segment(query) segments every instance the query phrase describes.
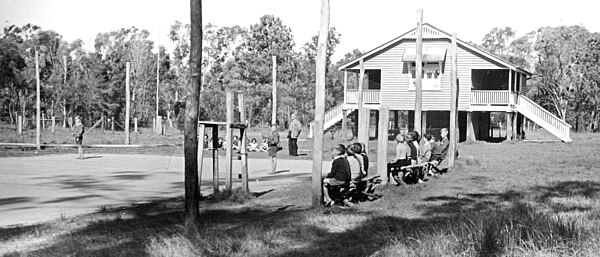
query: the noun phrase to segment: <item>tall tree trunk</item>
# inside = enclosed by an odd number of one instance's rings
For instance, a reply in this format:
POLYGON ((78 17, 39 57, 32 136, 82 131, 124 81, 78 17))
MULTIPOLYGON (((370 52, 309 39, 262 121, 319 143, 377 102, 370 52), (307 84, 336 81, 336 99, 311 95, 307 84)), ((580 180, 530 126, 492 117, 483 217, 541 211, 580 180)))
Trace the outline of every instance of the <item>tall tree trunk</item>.
POLYGON ((201 0, 190 0, 191 22, 191 31, 190 35, 191 41, 190 67, 191 79, 189 86, 189 96, 186 103, 186 110, 184 130, 185 130, 184 140, 185 178, 185 228, 188 233, 193 234, 198 234, 199 204, 200 195, 198 185, 198 162, 197 158, 198 148, 198 139, 197 135, 198 119, 198 110, 200 94, 201 78, 202 42, 202 5, 201 0))
POLYGON ((329 0, 321 0, 321 20, 320 31, 318 39, 316 65, 316 79, 315 102, 315 119, 313 143, 313 153, 312 180, 312 206, 316 207, 320 205, 322 198, 322 164, 323 138, 325 106, 326 58, 326 53, 329 28, 330 11, 329 0))

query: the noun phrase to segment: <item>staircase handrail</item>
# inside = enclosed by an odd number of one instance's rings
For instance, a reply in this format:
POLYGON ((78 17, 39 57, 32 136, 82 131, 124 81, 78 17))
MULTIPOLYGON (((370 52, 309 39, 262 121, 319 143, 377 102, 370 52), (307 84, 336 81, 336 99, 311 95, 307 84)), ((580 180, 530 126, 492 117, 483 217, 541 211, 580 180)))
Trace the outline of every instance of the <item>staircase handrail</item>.
MULTIPOLYGON (((339 104, 330 109, 324 114, 324 118, 323 122, 326 123, 332 119, 339 115, 343 112, 343 103, 339 103, 339 104)), ((314 124, 315 120, 314 120, 310 122, 310 124, 314 124)))
MULTIPOLYGON (((556 121, 562 125, 568 127, 569 129, 573 127, 572 126, 560 118, 544 108, 540 106, 532 100, 524 96, 519 94, 519 105, 523 101, 527 102, 528 106, 530 106, 543 113, 547 116, 551 117, 556 121)), ((547 122, 551 124, 552 124, 552 122, 545 119, 543 120, 547 122)), ((538 115, 539 117, 543 119, 543 115, 538 115)))

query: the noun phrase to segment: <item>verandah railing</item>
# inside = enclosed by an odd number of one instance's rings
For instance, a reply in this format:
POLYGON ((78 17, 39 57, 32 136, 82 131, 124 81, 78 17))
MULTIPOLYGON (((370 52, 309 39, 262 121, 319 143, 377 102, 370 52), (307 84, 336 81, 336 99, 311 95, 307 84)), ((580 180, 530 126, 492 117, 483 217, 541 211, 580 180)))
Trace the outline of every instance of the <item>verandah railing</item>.
POLYGON ((470 101, 471 105, 509 105, 509 99, 510 95, 508 90, 472 90, 470 96, 470 101))
MULTIPOLYGON (((368 104, 376 104, 380 103, 380 90, 368 89, 367 90, 363 90, 363 103, 368 104)), ((347 89, 345 93, 345 103, 350 104, 357 104, 358 102, 358 90, 356 89, 347 89)))

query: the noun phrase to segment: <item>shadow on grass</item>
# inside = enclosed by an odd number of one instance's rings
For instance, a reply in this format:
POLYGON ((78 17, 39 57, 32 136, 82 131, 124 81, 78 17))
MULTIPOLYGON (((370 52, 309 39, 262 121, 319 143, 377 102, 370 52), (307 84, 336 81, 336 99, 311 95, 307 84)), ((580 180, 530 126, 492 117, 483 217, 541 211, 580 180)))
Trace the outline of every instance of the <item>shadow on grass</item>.
MULTIPOLYGON (((535 232, 540 235, 535 247, 554 247, 562 241, 572 240, 577 231, 565 230, 558 221, 543 218, 534 209, 520 203, 530 192, 508 191, 504 193, 476 194, 463 194, 456 196, 442 196, 430 197, 423 200, 436 205, 424 206, 426 214, 421 218, 406 218, 353 208, 308 209, 306 205, 287 204, 281 205, 210 205, 203 201, 201 205, 200 237, 190 239, 198 251, 204 255, 265 256, 399 256, 408 251, 433 256, 441 254, 476 256, 500 256, 506 248, 502 243, 505 235, 500 232, 508 223, 532 224, 537 222, 550 228, 535 232), (443 243, 448 245, 429 250, 423 248, 424 245, 435 244, 433 240, 448 233, 452 235, 443 243), (542 241, 552 235, 557 236, 557 241, 542 241)), ((158 237, 170 237, 183 231, 183 199, 175 198, 121 208, 106 210, 67 221, 62 226, 70 224, 87 224, 56 237, 51 244, 30 252, 16 253, 36 256, 75 254, 85 256, 144 256, 150 239, 158 237)), ((589 197, 600 193, 600 183, 590 182, 568 181, 529 189, 544 199, 557 195, 589 197)), ((0 230, 3 241, 45 229, 48 234, 54 230, 46 225, 0 230)), ((514 235, 527 234, 529 226, 514 226, 523 231, 516 231, 514 235)), ((288 189, 287 194, 308 185, 309 181, 288 189)))
MULTIPOLYGON (((550 203, 551 198, 568 198, 577 197, 592 198, 600 196, 600 183, 592 181, 564 181, 550 184, 546 186, 536 186, 524 191, 509 190, 505 192, 499 193, 458 194, 455 196, 436 196, 423 199, 427 204, 422 205, 418 208, 424 211, 424 216, 457 216, 468 211, 479 211, 495 209, 517 202, 521 202, 525 200, 534 200, 539 203, 550 203)), ((578 211, 587 210, 590 208, 580 207, 571 207, 558 204, 551 204, 549 205, 555 212, 578 211)))
POLYGON ((7 198, 1 198, 0 201, 0 206, 7 205, 15 204, 26 203, 30 202, 35 198, 29 197, 11 197, 7 198))

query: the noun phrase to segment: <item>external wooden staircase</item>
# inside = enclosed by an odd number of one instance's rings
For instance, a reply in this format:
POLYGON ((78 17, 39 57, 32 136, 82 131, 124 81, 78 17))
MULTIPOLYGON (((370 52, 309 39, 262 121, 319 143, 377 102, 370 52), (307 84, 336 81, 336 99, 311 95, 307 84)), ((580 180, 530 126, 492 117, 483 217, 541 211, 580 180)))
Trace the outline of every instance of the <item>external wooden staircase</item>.
POLYGON ((529 119, 542 127, 551 133, 564 142, 571 142, 570 134, 570 130, 572 126, 537 104, 530 99, 522 95, 519 94, 517 103, 515 105, 517 111, 522 114, 529 119))

